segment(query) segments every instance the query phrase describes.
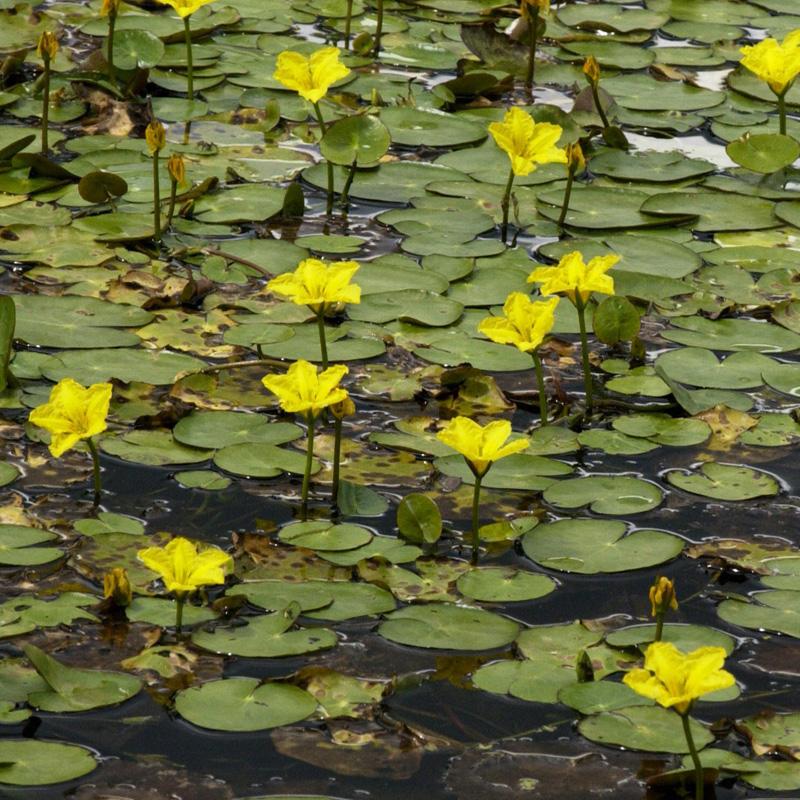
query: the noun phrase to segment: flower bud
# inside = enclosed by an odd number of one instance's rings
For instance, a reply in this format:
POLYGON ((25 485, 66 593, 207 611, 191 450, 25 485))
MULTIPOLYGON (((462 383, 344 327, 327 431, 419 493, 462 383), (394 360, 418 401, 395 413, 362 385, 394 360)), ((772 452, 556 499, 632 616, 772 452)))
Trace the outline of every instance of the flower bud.
POLYGON ((586 160, 580 144, 577 142, 566 145, 567 165, 568 169, 571 173, 580 174, 586 169, 586 160))
POLYGON ((591 85, 596 86, 600 79, 600 66, 595 57, 590 54, 585 61, 582 70, 588 81, 591 85))
POLYGON ((146 127, 145 137, 146 143, 152 155, 163 149, 166 144, 166 132, 164 127, 159 120, 154 120, 146 127))
POLYGON ((167 160, 167 169, 172 180, 177 184, 181 185, 185 183, 185 163, 183 157, 178 154, 174 154, 167 160))
POLYGON ((37 46, 37 55, 44 60, 48 62, 55 57, 59 49, 59 44, 55 34, 49 31, 45 31, 40 35, 37 46))
POLYGON ((649 599, 651 603, 651 616, 655 617, 665 614, 669 609, 678 610, 678 604, 673 581, 665 577, 658 576, 649 591, 649 599))
POLYGON ((345 399, 331 406, 330 409, 332 414, 337 420, 341 420, 347 417, 354 415, 356 411, 355 405, 348 395, 345 399))
POLYGON ((115 567, 104 575, 104 597, 112 603, 115 607, 123 608, 127 607, 132 602, 132 590, 127 571, 123 568, 119 567, 115 567))

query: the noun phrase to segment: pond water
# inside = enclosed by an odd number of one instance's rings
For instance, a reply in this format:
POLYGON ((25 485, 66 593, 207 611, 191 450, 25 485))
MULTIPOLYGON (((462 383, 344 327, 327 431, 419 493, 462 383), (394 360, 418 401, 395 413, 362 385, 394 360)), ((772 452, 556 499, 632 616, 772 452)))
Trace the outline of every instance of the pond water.
POLYGON ((786 137, 769 87, 740 64, 739 46, 800 29, 796 0, 670 0, 555 4, 544 15, 532 94, 524 89, 527 48, 516 7, 493 0, 387 1, 380 54, 373 54, 376 8, 353 0, 353 49, 339 54, 349 70, 319 103, 327 131, 322 153, 336 161, 334 211, 326 215, 327 185, 314 107, 273 77, 280 52, 343 45, 346 0, 217 0, 192 13, 195 101, 189 102, 183 22, 158 2, 122 3, 116 22, 113 81, 100 49, 109 37, 101 2, 0 0, 0 292, 15 302, 0 308, 0 785, 0 797, 146 800, 359 799, 666 798, 695 796, 680 718, 623 685, 655 635, 648 592, 660 575, 674 580, 679 608, 667 612, 663 637, 681 649, 721 646, 736 685, 699 699, 691 710, 709 798, 797 797, 800 790, 800 551, 797 454, 800 332, 798 172, 800 87, 789 88, 786 137), (334 418, 317 418, 309 520, 299 522, 307 425, 282 409, 260 381, 299 360, 322 361, 315 314, 266 287, 308 257, 359 262, 360 302, 337 306, 325 321, 331 363, 346 363, 355 413, 344 420, 340 507, 331 506, 334 418), (563 297, 541 354, 551 421, 543 427, 531 357, 478 332, 511 293, 537 291, 528 274, 577 250, 588 259, 615 253, 613 302, 597 290, 587 308, 594 407, 587 410, 577 309, 563 297), (84 442, 56 459, 29 415, 63 378, 114 385, 107 430, 96 437, 103 476, 99 505, 93 504, 91 455, 84 442), (568 177, 563 163, 546 163, 514 180, 507 243, 500 233, 509 162, 486 129, 514 105, 560 129, 559 147, 580 141, 588 168, 577 170, 563 228, 558 223, 568 177), (179 536, 223 549, 235 559, 225 585, 209 585, 191 599, 180 634, 173 627, 175 603, 136 553, 179 536), (470 564, 473 475, 436 434, 455 416, 509 421, 530 446, 489 469, 480 495, 481 558, 470 564), (160 154, 160 198, 171 198, 167 157, 182 155, 186 172, 170 225, 153 241, 153 163, 144 128, 155 117, 167 128, 160 154), (44 60, 34 51, 42 31, 56 31, 61 47, 52 57, 49 150, 40 156, 44 60), (435 501, 444 530, 428 542, 399 520, 410 495, 435 501), (136 598, 126 611, 102 602, 105 574, 125 567, 136 598), (581 67, 589 54, 600 62, 604 125, 581 67), (100 172, 124 178, 124 191, 91 198, 100 172), (357 154, 347 207, 340 198, 357 154), (370 132, 341 124, 372 119, 370 132), (2 349, 13 341, 8 375, 2 349))

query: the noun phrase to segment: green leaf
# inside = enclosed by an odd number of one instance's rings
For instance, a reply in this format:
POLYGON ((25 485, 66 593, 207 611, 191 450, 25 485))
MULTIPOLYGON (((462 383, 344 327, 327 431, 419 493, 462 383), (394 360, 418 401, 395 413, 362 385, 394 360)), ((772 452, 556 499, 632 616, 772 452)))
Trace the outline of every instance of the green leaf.
POLYGON ((627 298, 618 296, 609 296, 602 301, 595 310, 593 317, 593 329, 598 339, 605 344, 612 345, 626 341, 631 341, 638 335, 640 328, 640 315, 636 308, 627 298))
POLYGON ((40 786, 62 783, 79 778, 89 773, 97 767, 97 763, 90 751, 82 747, 60 743, 28 739, 6 739, 0 742, 0 784, 20 786, 40 786))
POLYGON ((425 542, 431 544, 437 542, 442 532, 442 517, 436 502, 425 495, 412 493, 403 498, 397 509, 397 524, 400 534, 409 541, 417 543, 425 542))
POLYGON ((789 166, 800 156, 800 143, 788 136, 779 134, 752 134, 748 132, 738 139, 728 144, 726 150, 729 157, 739 165, 749 170, 763 174, 769 174, 789 166))
POLYGON ((1 295, 0 300, 0 392, 4 392, 9 384, 9 379, 13 377, 9 370, 9 363, 12 355, 16 321, 15 304, 13 298, 8 295, 1 295))
POLYGON ((354 163, 359 167, 373 166, 386 154, 391 143, 389 131, 381 120, 376 116, 368 114, 343 117, 333 123, 328 129, 320 143, 320 152, 331 163, 348 167, 354 163))
POLYGON ((636 478, 624 476, 591 476, 555 482, 545 490, 543 496, 545 501, 561 508, 573 509, 588 505, 594 512, 602 514, 624 514, 639 513, 650 510, 660 504, 663 496, 661 490, 652 483, 636 478))
POLYGON ((738 501, 777 495, 780 490, 778 482, 768 474, 751 468, 713 462, 706 462, 699 467, 699 471, 691 472, 672 470, 666 473, 666 478, 669 483, 687 492, 723 501, 738 501))
POLYGON ((64 555, 63 551, 56 547, 49 547, 39 548, 30 546, 57 539, 55 535, 40 529, 8 524, 0 524, 0 564, 12 566, 34 566, 48 563, 64 555))

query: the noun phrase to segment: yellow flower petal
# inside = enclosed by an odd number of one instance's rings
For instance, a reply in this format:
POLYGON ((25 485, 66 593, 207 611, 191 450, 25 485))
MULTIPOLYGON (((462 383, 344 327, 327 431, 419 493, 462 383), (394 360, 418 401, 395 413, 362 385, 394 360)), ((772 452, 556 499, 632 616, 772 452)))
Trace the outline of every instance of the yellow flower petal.
POLYGON ((555 297, 542 301, 534 302, 526 295, 520 292, 510 293, 504 303, 504 317, 489 317, 482 320, 478 327, 479 331, 492 341, 503 344, 512 344, 525 353, 535 351, 541 344, 554 325, 554 312, 560 298, 555 297))
POLYGON ((614 285, 613 278, 606 274, 621 258, 614 254, 592 258, 588 264, 584 263, 582 253, 573 251, 562 258, 556 267, 541 267, 533 270, 527 279, 529 283, 539 283, 542 295, 564 294, 574 303, 578 297, 585 304, 593 292, 614 295, 614 285))
POLYGON ((324 408, 340 403, 348 397, 347 391, 338 385, 349 370, 345 365, 333 365, 319 374, 314 365, 304 360, 299 360, 292 364, 285 375, 267 375, 262 378, 263 386, 276 395, 283 410, 289 413, 298 413, 309 414, 314 418, 324 408))
POLYGON ((555 147, 563 132, 560 126, 549 123, 536 123, 530 115, 518 107, 514 107, 506 113, 502 122, 494 122, 489 125, 489 132, 497 145, 501 149, 508 155, 514 175, 525 176, 535 170, 538 164, 551 163, 567 163, 566 150, 555 147))
POLYGON ((150 547, 138 551, 138 557, 146 567, 159 575, 168 591, 183 594, 192 592, 202 586, 224 584, 226 574, 232 570, 233 562, 230 556, 219 548, 212 546, 199 550, 196 544, 183 537, 176 537, 164 547, 150 547))
POLYGON ((350 69, 339 61, 340 50, 335 47, 324 47, 314 52, 309 58, 293 51, 283 51, 278 55, 276 67, 273 77, 285 87, 298 92, 300 96, 312 103, 317 103, 326 95, 330 86, 350 74, 350 69))
POLYGON ((482 476, 486 473, 493 462, 526 449, 530 441, 524 436, 507 443, 512 431, 511 423, 506 420, 497 420, 483 426, 466 417, 458 416, 449 422, 437 435, 438 439, 462 455, 477 475, 482 476))
POLYGON ((800 28, 788 34, 780 44, 773 38, 767 38, 754 45, 739 48, 742 55, 741 64, 763 81, 767 83, 776 95, 781 95, 785 93, 800 73, 800 28))
POLYGON ((187 17, 194 13, 200 8, 215 1, 213 0, 157 0, 160 4, 171 6, 178 14, 182 18, 187 17))
POLYGON ((328 264, 320 259, 310 258, 302 261, 292 273, 285 273, 274 278, 268 284, 268 289, 274 293, 290 298, 295 304, 310 306, 314 311, 341 303, 360 303, 361 290, 358 285, 350 282, 360 266, 356 261, 347 261, 328 264))

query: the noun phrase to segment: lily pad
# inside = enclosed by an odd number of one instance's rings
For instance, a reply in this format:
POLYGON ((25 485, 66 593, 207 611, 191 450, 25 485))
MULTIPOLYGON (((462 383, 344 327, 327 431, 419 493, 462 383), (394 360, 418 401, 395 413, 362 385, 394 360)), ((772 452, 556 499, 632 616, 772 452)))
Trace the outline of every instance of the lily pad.
POLYGON ((57 539, 55 535, 44 530, 17 525, 5 524, 0 524, 0 564, 10 566, 34 566, 48 563, 64 555, 63 551, 56 547, 32 547, 32 546, 57 539))
POLYGON ((28 739, 7 739, 0 742, 0 784, 19 786, 41 786, 66 782, 79 778, 91 772, 97 767, 97 762, 91 752, 83 747, 57 742, 28 739))
POLYGON ((571 509, 589 505, 592 511, 602 514, 623 514, 639 513, 653 509, 659 505, 663 496, 661 490, 650 482, 627 476, 590 476, 556 482, 545 490, 543 496, 545 501, 557 507, 571 509))
POLYGON ((738 501, 777 495, 781 489, 778 483, 772 476, 751 468, 715 462, 706 462, 700 466, 698 471, 689 473, 678 470, 673 470, 666 473, 666 478, 669 483, 687 492, 722 501, 738 501))

